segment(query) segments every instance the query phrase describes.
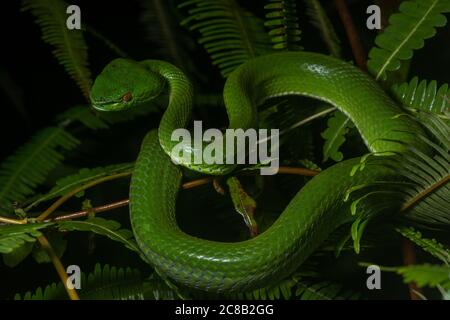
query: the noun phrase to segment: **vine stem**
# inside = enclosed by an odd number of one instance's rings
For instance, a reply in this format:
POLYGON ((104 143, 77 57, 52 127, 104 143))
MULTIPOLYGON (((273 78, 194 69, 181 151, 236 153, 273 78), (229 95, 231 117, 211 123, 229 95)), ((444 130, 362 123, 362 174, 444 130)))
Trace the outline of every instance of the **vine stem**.
POLYGON ((365 51, 361 43, 359 35, 354 25, 353 20, 351 16, 346 3, 345 0, 335 0, 335 5, 337 9, 340 18, 343 24, 348 38, 351 46, 355 61, 359 68, 365 71, 367 70, 366 60, 366 56, 365 51))
POLYGON ((48 255, 54 266, 65 288, 68 295, 71 300, 80 300, 80 299, 76 290, 68 287, 68 277, 65 269, 62 263, 53 249, 51 245, 45 236, 42 235, 37 237, 37 239, 42 247, 48 255))

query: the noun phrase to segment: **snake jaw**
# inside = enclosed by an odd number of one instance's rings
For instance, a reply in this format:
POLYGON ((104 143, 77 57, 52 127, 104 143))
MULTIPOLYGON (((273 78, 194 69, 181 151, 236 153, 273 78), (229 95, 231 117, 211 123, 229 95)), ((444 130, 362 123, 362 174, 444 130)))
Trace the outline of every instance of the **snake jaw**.
POLYGON ((103 111, 119 111, 124 110, 128 108, 122 101, 118 102, 109 102, 103 103, 93 102, 92 105, 96 110, 103 111))

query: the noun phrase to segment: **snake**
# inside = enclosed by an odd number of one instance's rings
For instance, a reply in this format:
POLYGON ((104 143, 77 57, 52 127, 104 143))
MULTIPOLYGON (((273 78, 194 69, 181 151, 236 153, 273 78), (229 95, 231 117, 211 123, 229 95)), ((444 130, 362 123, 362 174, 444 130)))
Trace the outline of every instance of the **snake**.
MULTIPOLYGON (((198 238, 184 232, 176 222, 177 197, 183 177, 183 167, 206 174, 223 176, 233 171, 235 166, 227 164, 198 164, 186 163, 170 152, 176 142, 171 140, 171 133, 178 128, 186 128, 191 120, 194 103, 193 85, 182 71, 171 63, 159 60, 135 61, 118 57, 109 63, 96 78, 91 91, 91 101, 94 108, 101 111, 120 111, 141 106, 161 95, 168 93, 167 106, 162 116, 158 130, 152 130, 144 138, 133 171, 130 186, 130 221, 135 238, 146 259, 159 273, 183 286, 209 292, 245 292, 274 284, 290 275, 339 227, 354 220, 350 212, 348 201, 344 201, 345 192, 354 186, 388 178, 393 174, 381 165, 350 173, 361 161, 361 157, 341 161, 325 169, 308 181, 298 192, 273 224, 257 236, 240 242, 221 242, 198 238)), ((352 121, 369 151, 380 155, 405 151, 406 145, 421 147, 421 140, 409 132, 421 132, 421 126, 409 117, 397 116, 405 111, 392 99, 371 76, 349 63, 323 54, 310 52, 283 52, 269 54, 252 59, 237 67, 226 79, 223 91, 224 103, 229 120, 228 128, 252 129, 258 125, 258 106, 269 98, 293 95, 310 97, 333 105, 352 121)))

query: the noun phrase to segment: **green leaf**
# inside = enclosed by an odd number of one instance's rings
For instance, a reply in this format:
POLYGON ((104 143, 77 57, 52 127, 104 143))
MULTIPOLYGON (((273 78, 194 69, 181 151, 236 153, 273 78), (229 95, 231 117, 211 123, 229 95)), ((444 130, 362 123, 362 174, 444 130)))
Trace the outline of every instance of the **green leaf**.
POLYGON ((436 81, 431 81, 423 80, 419 82, 418 77, 415 77, 408 83, 397 84, 392 87, 392 91, 394 95, 400 103, 407 107, 431 112, 443 118, 450 124, 450 89, 448 84, 445 84, 438 86, 436 81))
POLYGON ((353 125, 349 118, 345 116, 342 112, 337 111, 327 120, 328 128, 320 135, 325 139, 325 143, 323 149, 323 162, 327 161, 330 158, 336 161, 341 161, 343 158, 343 154, 339 150, 339 149, 345 141, 345 136, 349 130, 353 125))
POLYGON ((0 165, 0 209, 6 213, 11 211, 13 202, 22 202, 35 192, 35 188, 44 182, 49 172, 62 162, 64 158, 63 150, 67 151, 71 150, 80 143, 78 140, 60 127, 48 127, 39 132, 27 143, 19 148, 0 165))
POLYGON ((249 229, 252 236, 256 236, 258 233, 258 229, 257 224, 255 218, 256 203, 254 199, 247 194, 240 182, 236 177, 232 177, 227 179, 227 183, 235 210, 243 217, 244 221, 249 229))
POLYGON ((432 113, 425 113, 421 117, 428 120, 421 123, 427 130, 430 136, 411 131, 404 133, 413 135, 429 147, 429 152, 426 153, 412 145, 408 145, 401 141, 395 141, 405 146, 405 152, 387 157, 379 157, 373 154, 366 156, 359 166, 359 170, 370 170, 369 167, 379 166, 389 174, 384 181, 378 181, 353 187, 346 193, 352 196, 351 211, 357 218, 352 227, 352 234, 356 247, 366 224, 375 217, 384 214, 398 213, 395 218, 426 227, 445 228, 450 224, 450 204, 448 200, 450 196, 450 189, 448 185, 450 174, 450 158, 449 153, 450 143, 449 134, 450 130, 449 126, 432 113))
POLYGON ((393 14, 389 19, 389 25, 375 40, 376 45, 369 53, 368 69, 374 75, 376 79, 386 80, 388 71, 395 71, 400 68, 402 61, 409 60, 413 57, 413 51, 423 48, 424 44, 424 40, 434 36, 436 32, 435 28, 445 26, 447 21, 443 13, 450 12, 450 2, 447 0, 411 0, 402 2, 399 8, 399 13, 393 14))
POLYGON ((53 224, 51 223, 41 223, 37 224, 30 224, 12 225, 0 226, 0 253, 10 253, 14 250, 19 248, 26 243, 33 243, 36 241, 36 237, 41 235, 40 229, 43 229, 53 224))
POLYGON ((135 253, 142 254, 136 243, 133 237, 133 233, 127 229, 120 229, 121 225, 117 221, 113 220, 109 220, 97 217, 93 217, 86 220, 71 221, 67 221, 57 222, 58 226, 61 231, 82 231, 93 232, 100 235, 105 236, 115 241, 122 243, 126 247, 131 250, 137 252, 135 253))
POLYGON ((31 204, 26 207, 26 211, 28 211, 32 208, 45 201, 61 196, 74 189, 85 184, 93 181, 99 179, 109 176, 121 173, 131 173, 134 163, 125 163, 123 164, 119 164, 111 165, 104 167, 99 167, 90 169, 86 168, 81 169, 78 173, 65 177, 57 181, 55 186, 45 195, 40 197, 32 202, 31 204))
POLYGON ((87 47, 83 37, 83 30, 69 30, 66 25, 68 4, 62 0, 23 0, 22 11, 30 11, 36 19, 36 23, 40 26, 43 40, 54 47, 53 54, 71 77, 77 84, 88 101, 92 82, 91 75, 88 65, 88 60, 87 47))

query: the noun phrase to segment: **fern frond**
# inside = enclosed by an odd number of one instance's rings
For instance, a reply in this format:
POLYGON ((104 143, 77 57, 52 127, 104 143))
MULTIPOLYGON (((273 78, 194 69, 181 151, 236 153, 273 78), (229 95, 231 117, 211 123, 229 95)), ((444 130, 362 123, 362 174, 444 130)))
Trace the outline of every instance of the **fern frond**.
POLYGON ((387 72, 397 70, 400 68, 402 61, 409 60, 413 57, 413 51, 423 48, 424 44, 424 40, 434 36, 436 32, 435 28, 445 26, 446 22, 446 17, 442 14, 450 12, 450 2, 447 0, 411 0, 402 2, 399 8, 399 13, 393 14, 389 19, 389 25, 381 34, 376 37, 375 42, 376 46, 369 52, 368 69, 374 75, 377 80, 386 80, 388 76, 387 72))
POLYGON ((43 35, 42 37, 44 41, 54 47, 53 54, 80 88, 84 96, 89 100, 89 95, 92 82, 91 75, 88 65, 88 60, 87 47, 81 30, 69 30, 66 25, 67 16, 66 11, 68 4, 61 0, 24 0, 22 10, 31 12, 36 19, 36 23, 40 26, 43 35))
POLYGON ((226 77, 237 67, 248 60, 271 51, 268 37, 264 29, 263 22, 248 11, 244 10, 233 0, 186 0, 178 7, 183 8, 189 8, 188 13, 188 17, 180 23, 192 31, 198 31, 200 35, 199 43, 204 46, 211 58, 214 65, 218 66, 223 76, 226 77))
POLYGON ((78 173, 64 177, 56 182, 54 187, 46 194, 42 196, 35 200, 25 208, 27 212, 34 207, 43 202, 61 196, 66 193, 75 188, 92 181, 105 177, 121 173, 129 172, 131 173, 133 167, 133 163, 127 163, 123 164, 119 164, 102 167, 98 167, 90 169, 86 168, 81 169, 78 173))
POLYGON ((450 89, 448 84, 445 84, 438 86, 436 81, 429 81, 423 80, 419 82, 418 77, 415 77, 408 83, 397 84, 392 87, 392 92, 399 102, 408 107, 411 108, 427 111, 434 113, 449 121, 450 121, 450 89))
POLYGON ((295 51, 304 49, 298 44, 301 39, 301 32, 298 21, 296 3, 294 0, 267 0, 271 2, 263 7, 267 10, 265 26, 269 28, 269 35, 273 44, 273 48, 276 50, 284 50, 295 51))
POLYGON ((85 105, 78 105, 80 106, 75 106, 68 109, 60 114, 56 115, 56 120, 63 123, 66 122, 79 122, 88 128, 93 130, 104 129, 109 128, 109 123, 102 118, 102 114, 96 112, 91 108, 85 105))
POLYGON ((361 294, 348 290, 344 289, 341 285, 337 284, 327 281, 316 283, 309 281, 303 282, 301 281, 297 283, 297 289, 295 293, 296 298, 302 300, 356 300, 360 298, 361 294))
POLYGON ((266 287, 243 293, 238 293, 227 296, 227 298, 231 299, 248 300, 278 300, 282 299, 287 300, 291 299, 293 295, 295 287, 298 284, 294 277, 290 277, 284 280, 283 280, 276 284, 266 287))
POLYGON ((344 289, 341 285, 327 281, 307 280, 303 279, 301 273, 296 273, 291 276, 283 280, 276 284, 249 292, 233 294, 225 296, 228 299, 251 300, 288 300, 292 299, 307 300, 351 300, 358 299, 361 295, 358 293, 344 289))
POLYGON ((341 57, 341 43, 335 31, 333 26, 321 4, 319 0, 304 0, 307 7, 307 11, 306 12, 310 18, 312 23, 319 31, 330 53, 337 58, 341 57))
POLYGON ((380 165, 392 173, 396 180, 388 181, 378 181, 373 183, 353 187, 346 193, 358 195, 351 205, 351 213, 358 216, 352 227, 352 237, 354 241, 356 251, 358 251, 358 244, 365 227, 370 220, 386 211, 396 211, 400 213, 397 217, 418 224, 426 226, 441 226, 450 225, 450 208, 448 200, 450 196, 450 187, 448 183, 450 179, 450 158, 449 154, 450 144, 449 134, 450 127, 433 114, 424 114, 423 117, 427 117, 429 121, 422 122, 433 137, 435 141, 430 140, 427 136, 413 132, 409 132, 428 145, 435 155, 430 156, 412 146, 405 145, 408 151, 389 157, 365 157, 362 161, 362 165, 358 165, 355 170, 363 169, 369 165, 380 165))
POLYGON ((82 29, 82 30, 96 39, 100 42, 104 44, 104 46, 111 50, 111 52, 115 53, 117 56, 125 58, 130 58, 130 56, 122 49, 103 34, 93 27, 85 23, 84 25, 85 25, 82 29))
POLYGON ((438 242, 434 239, 423 238, 420 232, 411 227, 402 227, 396 229, 399 233, 413 242, 420 247, 425 251, 444 262, 445 264, 450 265, 450 249, 446 247, 442 244, 438 242))
POLYGON ((70 151, 80 143, 77 139, 63 129, 58 127, 49 127, 39 132, 26 144, 21 147, 12 155, 3 162, 0 167, 0 210, 10 213, 13 202, 22 202, 34 193, 36 187, 45 181, 47 174, 59 164, 60 164, 64 157, 62 151, 70 151))
POLYGON ((131 250, 141 255, 141 252, 134 238, 133 234, 130 230, 126 229, 121 229, 121 225, 117 221, 109 219, 109 220, 97 217, 93 217, 85 220, 62 221, 57 223, 60 231, 83 231, 92 232, 109 238, 112 240, 122 243, 126 247, 131 250))
MULTIPOLYGON (((143 284, 145 283, 140 273, 137 269, 127 268, 120 268, 112 266, 96 264, 93 272, 89 274, 81 273, 81 290, 78 291, 81 299, 90 300, 144 300, 146 293, 143 284)), ((27 292, 24 294, 16 294, 14 300, 63 300, 67 299, 67 294, 62 283, 60 282, 48 285, 43 289, 40 287, 33 292, 27 292)))
POLYGON ((187 41, 187 39, 180 39, 176 21, 174 21, 173 16, 170 11, 170 2, 166 0, 146 0, 144 1, 140 1, 142 9, 141 21, 145 27, 148 40, 157 45, 158 49, 162 51, 161 53, 163 57, 181 68, 185 70, 186 61, 183 57, 184 46, 181 45, 183 41, 187 41))
POLYGON ((403 276, 404 283, 416 283, 418 287, 425 287, 425 286, 433 288, 441 286, 445 290, 450 290, 450 266, 446 265, 438 265, 425 264, 421 265, 414 265, 392 268, 381 268, 386 271, 393 271, 403 276))

